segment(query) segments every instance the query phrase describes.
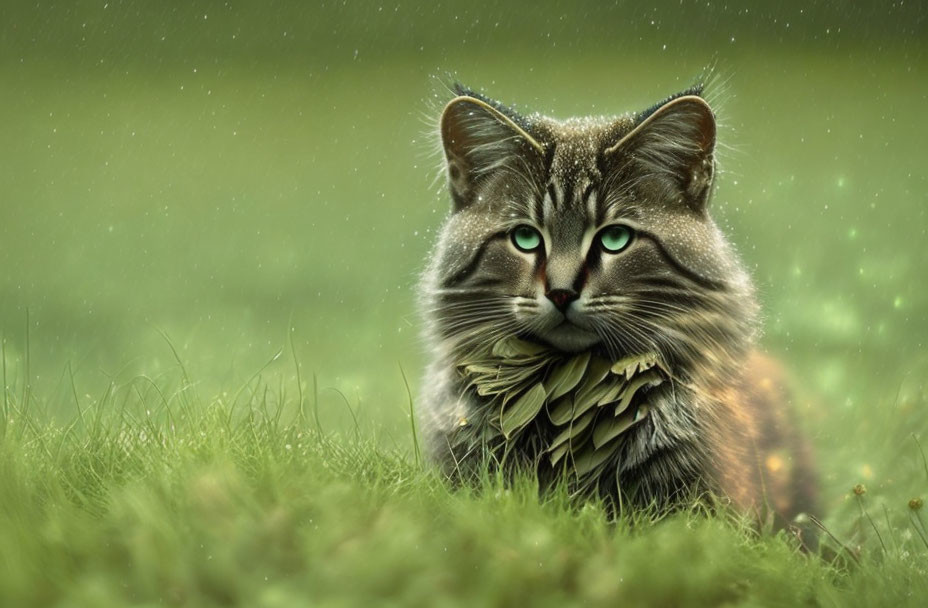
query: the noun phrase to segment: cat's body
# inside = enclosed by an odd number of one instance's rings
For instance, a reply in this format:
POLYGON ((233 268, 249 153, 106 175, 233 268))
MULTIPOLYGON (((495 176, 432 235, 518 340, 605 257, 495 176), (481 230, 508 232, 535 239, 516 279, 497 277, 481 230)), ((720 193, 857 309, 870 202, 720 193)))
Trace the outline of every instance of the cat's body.
MULTIPOLYGON (((431 359, 419 410, 430 456, 450 475, 459 474, 487 461, 534 468, 544 482, 566 475, 578 487, 594 487, 606 495, 621 495, 631 503, 669 505, 687 495, 708 492, 729 497, 737 507, 764 514, 770 506, 781 522, 814 509, 814 481, 808 449, 793 427, 776 365, 755 352, 757 306, 750 279, 707 211, 714 171, 715 119, 697 87, 643 112, 616 118, 556 120, 538 115, 524 116, 461 87, 442 115, 441 128, 454 211, 444 224, 423 281, 422 294, 431 359), (625 401, 626 414, 635 411, 619 435, 596 436, 596 427, 618 420, 621 396, 558 428, 551 410, 561 402, 579 408, 582 397, 569 392, 554 402, 520 398, 530 391, 498 395, 467 376, 467 370, 504 369, 514 361, 490 353, 494 344, 511 337, 542 346, 553 361, 600 361, 602 370, 624 357, 653 353, 664 373, 625 401), (563 431, 586 443, 598 466, 585 478, 573 465, 573 451, 562 461, 552 457, 553 438, 563 431), (506 427, 507 408, 528 411, 532 417, 506 427), (590 426, 584 433, 572 433, 573 424, 590 426)), ((555 396, 557 364, 551 363, 524 380, 546 399, 555 396)))

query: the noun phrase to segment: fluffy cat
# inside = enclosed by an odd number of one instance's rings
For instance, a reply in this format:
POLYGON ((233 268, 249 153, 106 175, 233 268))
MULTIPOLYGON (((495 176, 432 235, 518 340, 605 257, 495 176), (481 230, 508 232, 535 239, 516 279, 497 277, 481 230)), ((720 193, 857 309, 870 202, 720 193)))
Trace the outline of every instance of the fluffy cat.
POLYGON ((439 121, 453 211, 441 229, 420 289, 430 355, 419 411, 429 456, 451 476, 464 477, 483 466, 532 469, 544 484, 563 478, 577 491, 592 490, 631 504, 669 506, 695 492, 727 497, 737 508, 785 522, 815 508, 815 485, 808 445, 794 429, 778 367, 755 350, 758 309, 750 277, 708 212, 715 171, 716 119, 698 86, 677 94, 642 112, 607 118, 577 118, 561 121, 537 114, 524 115, 458 84, 439 121))

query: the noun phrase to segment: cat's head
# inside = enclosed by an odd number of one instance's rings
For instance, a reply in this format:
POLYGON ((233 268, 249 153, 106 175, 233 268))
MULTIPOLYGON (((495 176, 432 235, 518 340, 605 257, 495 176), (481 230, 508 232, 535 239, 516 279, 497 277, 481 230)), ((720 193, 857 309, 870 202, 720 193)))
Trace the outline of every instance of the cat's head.
POLYGON ((698 87, 681 93, 643 112, 612 118, 588 118, 559 121, 536 114, 524 115, 460 86, 441 114, 440 129, 453 210, 440 235, 427 280, 429 314, 441 338, 471 346, 514 334, 568 351, 598 349, 616 355, 652 349, 674 358, 723 342, 744 339, 753 313, 750 285, 734 253, 707 212, 715 175, 716 119, 698 87))

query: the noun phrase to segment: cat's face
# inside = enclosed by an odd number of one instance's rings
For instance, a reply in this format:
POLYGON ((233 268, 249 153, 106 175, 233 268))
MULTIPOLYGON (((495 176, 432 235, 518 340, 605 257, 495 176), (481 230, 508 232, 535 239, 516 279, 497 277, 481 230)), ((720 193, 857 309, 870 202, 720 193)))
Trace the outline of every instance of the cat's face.
POLYGON ((681 95, 643 114, 610 119, 588 119, 559 122, 535 115, 526 117, 467 92, 451 101, 443 113, 441 127, 454 212, 444 227, 432 265, 431 314, 442 337, 473 345, 515 334, 568 351, 598 349, 617 355, 638 351, 685 347, 680 334, 701 335, 702 347, 722 338, 727 323, 719 299, 747 282, 725 240, 706 212, 714 169, 715 121, 709 106, 697 95, 681 95))

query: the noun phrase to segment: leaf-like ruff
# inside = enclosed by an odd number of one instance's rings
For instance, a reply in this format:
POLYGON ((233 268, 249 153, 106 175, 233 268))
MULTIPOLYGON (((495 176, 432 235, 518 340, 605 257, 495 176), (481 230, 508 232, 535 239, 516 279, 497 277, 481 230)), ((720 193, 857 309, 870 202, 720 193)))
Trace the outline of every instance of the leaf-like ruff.
POLYGON ((648 412, 648 406, 643 404, 633 411, 628 411, 617 417, 610 419, 607 415, 598 421, 593 430, 593 444, 595 448, 599 449, 610 441, 626 431, 646 416, 648 412))
POLYGON ((500 426, 505 438, 510 438, 513 432, 523 427, 534 419, 545 403, 546 393, 544 386, 539 382, 521 396, 511 405, 502 409, 500 416, 500 426))
POLYGON ((547 381, 551 391, 550 398, 555 399, 567 393, 576 387, 586 372, 591 356, 589 352, 573 356, 566 362, 555 369, 547 381))
POLYGON ((576 438, 589 426, 597 412, 589 412, 585 415, 580 417, 569 425, 552 440, 548 450, 552 451, 563 443, 576 438))
POLYGON ((496 406, 483 414, 483 431, 478 430, 479 421, 461 428, 455 440, 469 446, 475 441, 487 441, 502 436, 507 443, 516 441, 545 407, 547 416, 556 427, 561 427, 546 449, 550 463, 554 466, 570 453, 574 472, 585 483, 591 483, 620 446, 622 434, 648 415, 648 405, 642 404, 629 408, 642 389, 665 381, 671 375, 656 353, 637 354, 612 363, 588 353, 566 356, 545 346, 510 337, 494 344, 487 349, 473 353, 458 368, 467 384, 496 406))
POLYGON ((631 380, 627 385, 622 395, 621 399, 615 407, 615 415, 617 416, 623 412, 630 404, 638 390, 647 385, 655 385, 660 383, 664 380, 657 371, 649 370, 631 380))
POLYGON ((606 462, 616 451, 618 447, 618 442, 615 442, 602 449, 596 449, 592 446, 588 446, 580 453, 575 456, 574 461, 574 470, 578 477, 583 477, 589 474, 606 462))

